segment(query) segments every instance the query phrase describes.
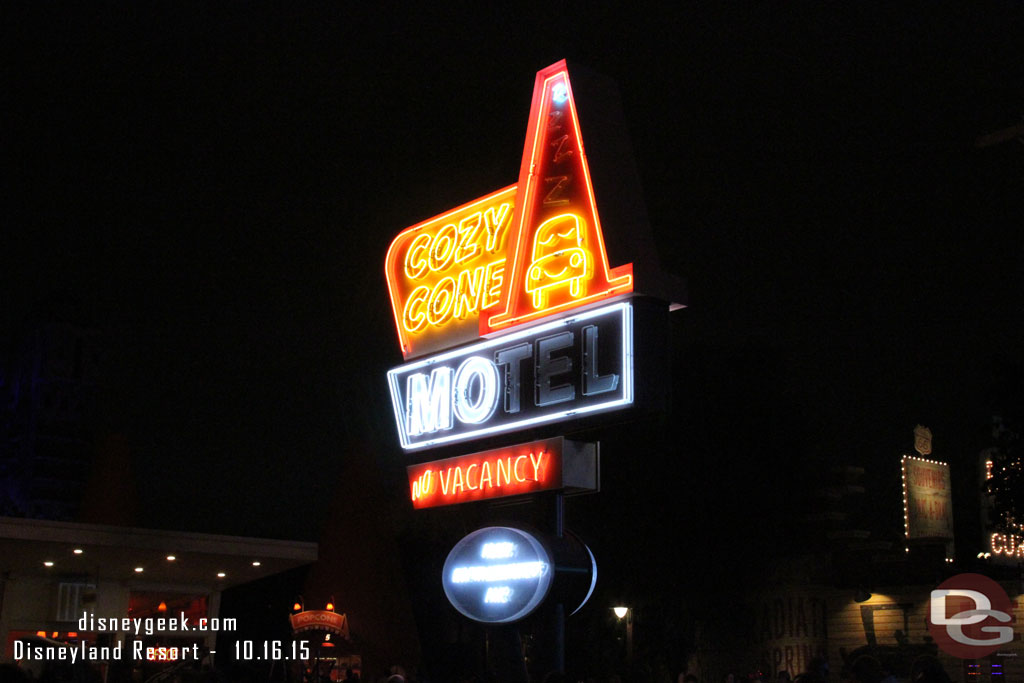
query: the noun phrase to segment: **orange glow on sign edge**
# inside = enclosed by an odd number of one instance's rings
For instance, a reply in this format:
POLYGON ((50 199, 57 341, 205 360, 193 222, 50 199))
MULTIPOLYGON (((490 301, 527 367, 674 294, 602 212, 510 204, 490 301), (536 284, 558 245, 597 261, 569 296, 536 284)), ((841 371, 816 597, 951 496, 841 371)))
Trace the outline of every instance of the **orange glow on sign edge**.
POLYGON ((406 356, 418 352, 417 344, 427 351, 477 339, 479 311, 496 307, 504 278, 505 249, 515 196, 515 186, 509 186, 403 230, 390 244, 386 258, 385 274, 400 344, 406 356), (432 337, 440 338, 431 345, 428 340, 432 337))
POLYGON ((519 182, 403 230, 390 244, 384 267, 399 341, 406 357, 463 343, 512 326, 633 291, 632 263, 610 269, 567 69, 563 60, 537 73, 519 182), (583 182, 573 183, 572 175, 544 178, 553 189, 545 188, 536 174, 545 162, 543 153, 549 146, 554 150, 546 166, 570 160, 577 166, 583 182), (563 112, 551 110, 556 102, 568 112, 572 135, 565 134, 549 145, 543 145, 546 134, 559 130, 563 112), (574 230, 556 230, 543 241, 541 229, 556 221, 573 222, 574 230), (549 198, 574 183, 571 191, 582 195, 580 202, 549 198), (536 204, 542 193, 541 205, 555 204, 562 208, 556 215, 541 216, 536 204), (488 236, 482 252, 479 243, 480 232, 488 236), (576 235, 572 246, 557 242, 576 235), (490 211, 491 225, 480 230, 490 211), (501 240, 506 242, 503 259, 499 253, 501 240), (475 316, 476 333, 467 328, 475 316), (409 285, 420 280, 430 280, 430 284, 409 285), (554 239, 554 248, 538 250, 538 246, 547 247, 554 239), (478 263, 484 255, 490 256, 486 263, 478 263), (472 211, 490 202, 493 206, 472 211))

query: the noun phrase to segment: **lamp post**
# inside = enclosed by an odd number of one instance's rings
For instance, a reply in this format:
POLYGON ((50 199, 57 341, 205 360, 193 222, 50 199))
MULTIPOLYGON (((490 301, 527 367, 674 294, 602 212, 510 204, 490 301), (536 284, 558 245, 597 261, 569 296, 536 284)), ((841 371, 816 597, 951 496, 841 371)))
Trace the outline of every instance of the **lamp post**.
POLYGON ((616 616, 620 621, 625 617, 626 629, 626 650, 627 662, 632 662, 633 652, 633 610, 624 606, 617 606, 612 609, 616 616))

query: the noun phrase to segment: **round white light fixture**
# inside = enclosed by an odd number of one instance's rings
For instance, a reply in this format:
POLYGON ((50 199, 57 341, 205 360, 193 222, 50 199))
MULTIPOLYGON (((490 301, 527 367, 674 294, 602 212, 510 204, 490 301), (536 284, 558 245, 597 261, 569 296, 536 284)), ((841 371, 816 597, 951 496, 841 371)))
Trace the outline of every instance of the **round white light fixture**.
POLYGON ((144 570, 144 568, 140 566, 141 567, 135 567, 134 570, 137 573, 142 573, 144 570))
POLYGON ((625 617, 628 612, 628 608, 623 606, 617 606, 612 609, 617 618, 621 619, 625 617))
POLYGON ((252 564, 252 566, 257 567, 261 566, 261 562, 259 561, 253 561, 252 564))
POLYGON ((217 575, 218 578, 222 578, 226 577, 226 573, 222 572, 218 572, 217 575))
POLYGON ((52 567, 54 566, 54 562, 52 561, 44 561, 43 564, 47 567, 52 567))
POLYGON ((494 624, 514 622, 527 616, 543 602, 553 582, 554 567, 550 554, 538 538, 524 530, 511 527, 488 527, 472 532, 457 543, 445 561, 442 577, 442 585, 449 602, 463 615, 477 622, 494 624))
POLYGON ((83 554, 84 551, 83 550, 79 548, 75 548, 74 550, 73 548, 73 554, 79 555, 83 554))
POLYGON ((176 560, 176 556, 172 555, 168 555, 166 558, 167 561, 174 561, 176 560))

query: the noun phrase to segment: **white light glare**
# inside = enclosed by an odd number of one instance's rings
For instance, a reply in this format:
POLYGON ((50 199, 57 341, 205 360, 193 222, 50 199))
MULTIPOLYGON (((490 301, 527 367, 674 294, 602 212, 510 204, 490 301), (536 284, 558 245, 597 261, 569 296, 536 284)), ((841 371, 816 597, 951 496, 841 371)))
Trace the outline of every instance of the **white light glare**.
POLYGON ((484 603, 499 604, 505 604, 509 602, 512 594, 512 589, 507 586, 497 586, 488 588, 484 598, 484 603))
POLYGON ((568 95, 567 88, 564 82, 557 82, 552 89, 552 97, 555 102, 560 103, 567 101, 568 95))
POLYGON ((487 559, 494 559, 509 558, 513 557, 515 549, 515 544, 510 542, 495 542, 493 543, 484 543, 481 549, 481 557, 487 559))
POLYGON ((617 618, 621 619, 627 615, 628 611, 628 607, 618 606, 613 608, 613 612, 614 612, 617 618))
POLYGON ((531 579, 541 577, 547 571, 547 563, 540 561, 525 562, 483 566, 458 567, 453 570, 451 581, 456 584, 467 583, 487 583, 503 581, 531 579))

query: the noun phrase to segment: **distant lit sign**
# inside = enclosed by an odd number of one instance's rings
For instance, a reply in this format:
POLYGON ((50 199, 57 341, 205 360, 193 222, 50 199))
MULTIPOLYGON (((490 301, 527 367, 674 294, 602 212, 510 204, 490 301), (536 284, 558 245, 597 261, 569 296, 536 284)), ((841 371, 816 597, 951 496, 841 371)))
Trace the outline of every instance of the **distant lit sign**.
POLYGON ((321 630, 340 635, 348 638, 349 629, 346 615, 327 610, 307 610, 290 616, 291 627, 294 633, 316 630, 321 630))
POLYGON ((629 303, 617 303, 512 333, 395 368, 388 372, 394 413, 402 447, 408 450, 436 446, 564 420, 575 416, 627 407, 633 403, 633 309, 629 303))
POLYGON ((509 623, 526 617, 542 603, 551 586, 554 570, 551 557, 539 539, 524 530, 508 527, 487 527, 471 533, 458 542, 449 554, 444 564, 442 583, 447 598, 460 613, 473 620, 485 623, 509 623))
POLYGON ((909 456, 903 456, 902 463, 905 533, 906 539, 939 539, 950 540, 954 537, 950 472, 948 464, 936 461, 909 456))
POLYGON ((989 552, 994 556, 998 558, 1004 558, 1020 560, 1024 558, 1024 535, 1009 533, 1005 533, 995 532, 990 534, 989 541, 989 552))
POLYGON ((402 231, 392 242, 386 258, 385 271, 400 345, 406 358, 442 350, 515 325, 633 291, 632 264, 609 267, 566 63, 561 61, 537 73, 519 182, 402 231))
POLYGON ((412 504, 417 509, 519 495, 548 490, 572 488, 579 490, 593 490, 597 488, 596 444, 571 441, 559 437, 426 463, 407 467, 412 504))
POLYGON ((145 656, 148 661, 157 661, 162 662, 179 660, 181 654, 178 647, 148 647, 145 651, 145 656))
POLYGON ((915 450, 922 456, 930 455, 932 451, 932 433, 930 429, 921 425, 917 425, 914 430, 914 442, 915 450))

